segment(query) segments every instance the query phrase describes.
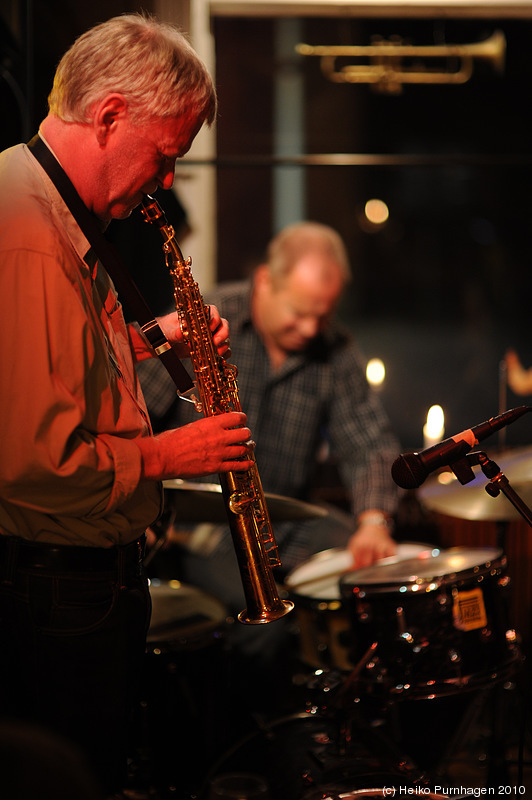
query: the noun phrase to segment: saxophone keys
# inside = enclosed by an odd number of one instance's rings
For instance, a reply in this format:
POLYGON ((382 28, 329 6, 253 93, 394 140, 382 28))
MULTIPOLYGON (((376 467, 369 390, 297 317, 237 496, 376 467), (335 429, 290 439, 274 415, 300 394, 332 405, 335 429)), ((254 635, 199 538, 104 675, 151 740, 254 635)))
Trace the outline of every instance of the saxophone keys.
POLYGON ((255 499, 253 494, 247 494, 243 492, 233 492, 229 498, 229 510, 236 515, 240 515, 244 514, 255 499))

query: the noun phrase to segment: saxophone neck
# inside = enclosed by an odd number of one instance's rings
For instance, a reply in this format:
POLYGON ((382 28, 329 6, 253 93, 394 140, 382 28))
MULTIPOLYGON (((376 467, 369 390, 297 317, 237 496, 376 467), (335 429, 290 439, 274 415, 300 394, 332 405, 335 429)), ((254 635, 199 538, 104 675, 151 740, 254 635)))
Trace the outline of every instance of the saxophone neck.
POLYGON ((168 221, 163 210, 157 201, 149 195, 145 195, 141 202, 141 212, 145 221, 153 224, 158 227, 165 241, 163 246, 166 253, 171 253, 174 258, 177 257, 180 261, 184 263, 183 255, 177 242, 174 228, 168 221))

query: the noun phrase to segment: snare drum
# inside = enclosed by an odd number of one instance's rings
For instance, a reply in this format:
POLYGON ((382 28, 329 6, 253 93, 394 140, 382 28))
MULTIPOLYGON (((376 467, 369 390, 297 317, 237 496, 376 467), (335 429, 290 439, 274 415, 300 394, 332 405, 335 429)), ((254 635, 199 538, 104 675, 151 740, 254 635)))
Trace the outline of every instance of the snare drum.
MULTIPOLYGON (((336 668, 342 671, 350 671, 354 668, 351 660, 352 640, 350 621, 340 594, 340 578, 351 570, 353 563, 351 554, 347 549, 333 548, 318 553, 289 573, 285 581, 286 587, 295 605, 299 629, 300 657, 304 663, 314 668, 336 668)), ((427 544, 408 542, 397 544, 397 551, 393 556, 380 560, 377 564, 383 566, 423 555, 427 557, 439 552, 427 544)))
POLYGON ((341 579, 340 590, 347 606, 354 633, 355 651, 351 658, 358 664, 359 680, 367 682, 365 688, 383 690, 397 696, 413 699, 438 697, 466 689, 479 688, 511 675, 520 659, 516 633, 508 624, 507 595, 509 580, 506 576, 506 559, 501 550, 494 548, 457 548, 442 551, 433 558, 416 558, 389 565, 372 567, 352 572, 341 579))

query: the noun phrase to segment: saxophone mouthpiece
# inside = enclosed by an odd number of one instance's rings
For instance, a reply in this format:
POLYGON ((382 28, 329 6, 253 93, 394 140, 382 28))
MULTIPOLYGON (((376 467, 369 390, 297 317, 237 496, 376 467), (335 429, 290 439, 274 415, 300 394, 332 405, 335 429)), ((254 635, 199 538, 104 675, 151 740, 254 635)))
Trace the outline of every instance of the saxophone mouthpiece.
POLYGON ((161 228, 168 224, 167 223, 163 210, 155 199, 147 194, 142 198, 141 205, 141 211, 144 221, 156 224, 161 228))

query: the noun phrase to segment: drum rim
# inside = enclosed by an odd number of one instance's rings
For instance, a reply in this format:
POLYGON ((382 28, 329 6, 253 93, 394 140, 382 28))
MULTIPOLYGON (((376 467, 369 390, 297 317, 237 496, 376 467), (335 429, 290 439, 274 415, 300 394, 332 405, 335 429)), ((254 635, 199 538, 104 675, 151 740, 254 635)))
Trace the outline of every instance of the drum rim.
MULTIPOLYGON (((351 577, 364 570, 353 571, 344 575, 340 579, 340 594, 345 599, 351 597, 351 595, 362 591, 366 594, 375 593, 396 592, 400 594, 420 594, 438 590, 442 587, 455 582, 462 584, 470 580, 476 576, 483 577, 493 569, 499 569, 507 567, 507 557, 502 548, 494 547, 471 548, 461 547, 455 547, 442 550, 439 555, 461 551, 470 552, 476 550, 484 552, 492 551, 494 555, 491 559, 482 561, 465 569, 439 573, 429 576, 396 577, 392 580, 363 580, 353 581, 351 577)), ((427 560, 427 564, 433 561, 427 560)))
MULTIPOLYGON (((299 586, 304 587, 308 585, 326 581, 331 576, 325 575, 311 576, 297 584, 293 584, 293 578, 309 565, 325 563, 333 560, 335 556, 339 556, 347 552, 347 548, 333 547, 314 553, 306 560, 292 569, 284 578, 283 587, 292 599, 305 602, 307 606, 313 606, 316 610, 337 610, 337 605, 342 602, 341 580, 357 570, 348 570, 338 573, 338 594, 333 596, 327 596, 309 593, 308 589, 300 591, 299 586), (333 604, 330 609, 328 604, 333 604)), ((436 552, 441 553, 441 549, 436 545, 418 541, 407 540, 397 543, 399 548, 402 545, 419 547, 419 555, 425 552, 436 552)), ((399 558, 394 563, 399 563, 403 560, 414 559, 418 556, 413 555, 404 559, 399 558)))

